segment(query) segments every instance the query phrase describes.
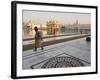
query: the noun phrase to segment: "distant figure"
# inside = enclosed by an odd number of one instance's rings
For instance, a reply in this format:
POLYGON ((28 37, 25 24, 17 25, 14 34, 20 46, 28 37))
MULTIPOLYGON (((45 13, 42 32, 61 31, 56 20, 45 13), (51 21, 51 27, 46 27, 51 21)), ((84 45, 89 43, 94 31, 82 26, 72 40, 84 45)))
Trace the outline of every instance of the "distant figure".
POLYGON ((82 29, 80 29, 80 33, 82 34, 82 29))
POLYGON ((41 47, 41 51, 42 50, 44 49, 42 44, 43 42, 43 35, 41 31, 38 31, 38 27, 36 26, 34 27, 35 33, 35 51, 37 51, 37 48, 40 47, 41 47))

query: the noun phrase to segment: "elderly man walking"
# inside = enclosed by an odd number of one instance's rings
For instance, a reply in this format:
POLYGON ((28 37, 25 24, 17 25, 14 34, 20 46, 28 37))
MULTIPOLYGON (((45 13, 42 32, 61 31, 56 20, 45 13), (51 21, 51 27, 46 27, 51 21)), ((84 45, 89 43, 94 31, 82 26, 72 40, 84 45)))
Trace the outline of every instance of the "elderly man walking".
POLYGON ((39 31, 37 26, 34 27, 35 33, 35 49, 33 50, 37 51, 37 48, 40 47, 41 47, 41 50, 45 49, 43 47, 43 35, 41 31, 39 31))

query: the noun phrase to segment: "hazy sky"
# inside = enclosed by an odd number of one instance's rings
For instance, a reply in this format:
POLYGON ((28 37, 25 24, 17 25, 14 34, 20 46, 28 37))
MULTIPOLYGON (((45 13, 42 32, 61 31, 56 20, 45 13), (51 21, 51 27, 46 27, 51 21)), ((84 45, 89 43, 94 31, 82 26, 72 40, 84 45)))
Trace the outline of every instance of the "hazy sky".
POLYGON ((71 24, 75 23, 75 22, 77 19, 79 23, 82 24, 91 24, 91 14, 87 13, 78 13, 64 12, 55 12, 47 11, 49 12, 45 11, 36 11, 32 10, 34 11, 24 10, 23 13, 23 22, 25 22, 29 20, 32 20, 33 23, 38 24, 44 24, 49 20, 56 20, 61 24, 71 24))

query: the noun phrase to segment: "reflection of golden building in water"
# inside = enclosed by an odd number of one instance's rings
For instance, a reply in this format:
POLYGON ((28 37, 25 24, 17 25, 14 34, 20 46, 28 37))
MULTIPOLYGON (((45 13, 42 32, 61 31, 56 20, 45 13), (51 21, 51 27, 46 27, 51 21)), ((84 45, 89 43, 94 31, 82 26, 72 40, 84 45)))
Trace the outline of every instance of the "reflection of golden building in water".
POLYGON ((56 34, 59 33, 59 25, 58 21, 51 20, 46 23, 47 27, 47 33, 48 35, 52 34, 56 34))

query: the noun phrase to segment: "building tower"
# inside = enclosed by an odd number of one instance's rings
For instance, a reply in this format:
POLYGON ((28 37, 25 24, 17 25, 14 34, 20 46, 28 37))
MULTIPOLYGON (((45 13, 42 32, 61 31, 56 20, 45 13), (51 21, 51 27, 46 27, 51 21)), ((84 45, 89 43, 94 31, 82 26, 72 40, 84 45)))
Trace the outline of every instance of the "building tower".
POLYGON ((28 21, 26 24, 25 22, 23 26, 24 36, 32 36, 33 35, 33 31, 32 27, 33 29, 32 21, 28 21))

